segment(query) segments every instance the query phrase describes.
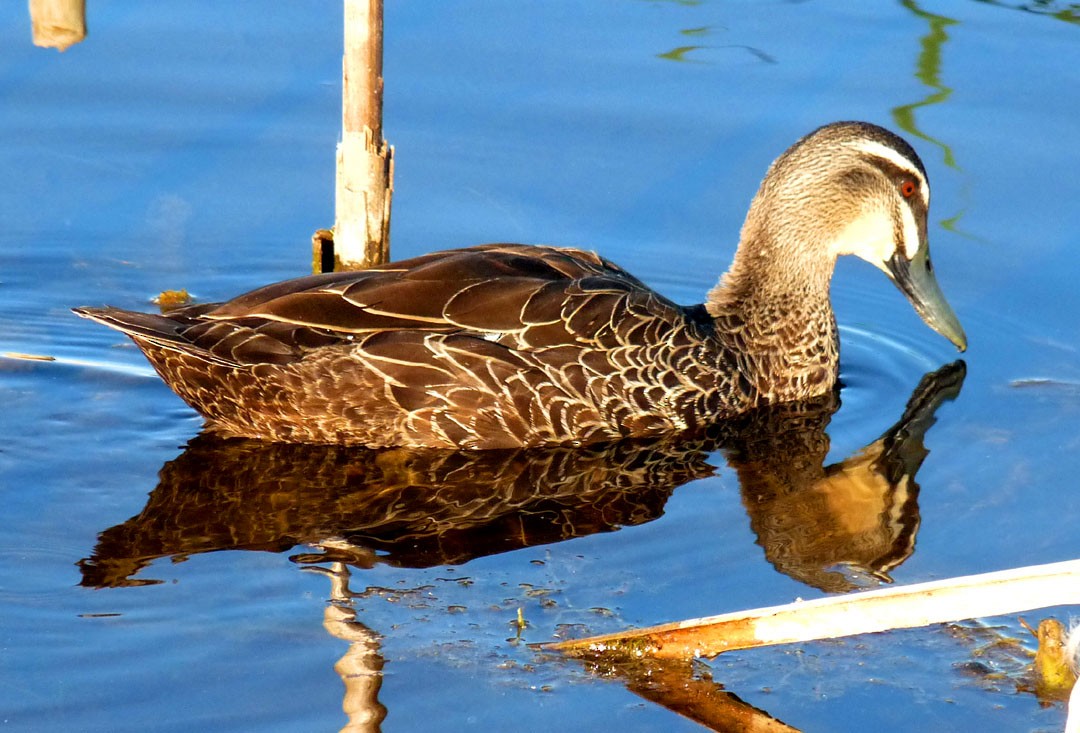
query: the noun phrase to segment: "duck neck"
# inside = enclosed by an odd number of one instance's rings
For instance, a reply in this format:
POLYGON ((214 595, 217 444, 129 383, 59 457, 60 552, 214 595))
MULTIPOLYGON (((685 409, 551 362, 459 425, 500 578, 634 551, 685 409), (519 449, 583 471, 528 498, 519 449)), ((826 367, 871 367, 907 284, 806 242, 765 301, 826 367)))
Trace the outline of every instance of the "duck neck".
POLYGON ((763 402, 777 402, 812 398, 833 389, 838 371, 838 334, 829 296, 834 257, 825 254, 830 249, 815 242, 778 240, 767 231, 745 228, 733 265, 707 297, 706 308, 717 322, 717 332, 728 348, 748 358, 740 361, 740 368, 751 381, 763 402))

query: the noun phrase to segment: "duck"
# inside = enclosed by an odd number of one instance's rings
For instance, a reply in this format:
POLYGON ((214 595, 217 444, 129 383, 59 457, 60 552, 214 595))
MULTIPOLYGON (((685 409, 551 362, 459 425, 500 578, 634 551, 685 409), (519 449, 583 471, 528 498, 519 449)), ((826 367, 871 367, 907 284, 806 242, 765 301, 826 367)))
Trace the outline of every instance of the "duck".
POLYGON ((772 162, 749 207, 731 266, 699 305, 677 305, 614 263, 588 250, 541 245, 491 244, 435 252, 358 271, 317 274, 270 284, 225 302, 194 304, 156 315, 106 306, 74 308, 74 312, 130 336, 165 382, 205 419, 207 433, 280 442, 479 450, 587 444, 695 431, 763 406, 815 399, 838 386, 839 336, 829 291, 837 257, 851 254, 873 264, 894 282, 926 324, 964 351, 968 338, 939 286, 930 259, 927 220, 931 194, 926 169, 914 149, 898 135, 872 123, 844 121, 825 125, 802 137, 772 162))

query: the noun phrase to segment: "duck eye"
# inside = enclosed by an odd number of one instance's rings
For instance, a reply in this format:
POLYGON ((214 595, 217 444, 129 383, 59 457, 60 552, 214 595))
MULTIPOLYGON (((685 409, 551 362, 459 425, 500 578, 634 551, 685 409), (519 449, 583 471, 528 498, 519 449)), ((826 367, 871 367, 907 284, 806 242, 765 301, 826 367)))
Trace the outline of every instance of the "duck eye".
POLYGON ((908 198, 914 195, 917 189, 916 183, 913 180, 907 179, 900 184, 900 191, 903 197, 908 198))

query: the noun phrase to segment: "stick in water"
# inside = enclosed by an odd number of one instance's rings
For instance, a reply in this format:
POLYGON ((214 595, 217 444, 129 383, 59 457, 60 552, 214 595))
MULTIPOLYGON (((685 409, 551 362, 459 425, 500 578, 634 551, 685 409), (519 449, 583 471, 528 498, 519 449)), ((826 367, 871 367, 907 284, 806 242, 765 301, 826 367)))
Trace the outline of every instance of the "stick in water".
POLYGON ((1080 560, 1069 561, 866 592, 683 621, 612 634, 546 644, 543 648, 580 656, 601 653, 627 657, 651 657, 677 659, 714 656, 726 651, 916 627, 965 619, 1017 613, 1045 607, 1080 604, 1080 560))

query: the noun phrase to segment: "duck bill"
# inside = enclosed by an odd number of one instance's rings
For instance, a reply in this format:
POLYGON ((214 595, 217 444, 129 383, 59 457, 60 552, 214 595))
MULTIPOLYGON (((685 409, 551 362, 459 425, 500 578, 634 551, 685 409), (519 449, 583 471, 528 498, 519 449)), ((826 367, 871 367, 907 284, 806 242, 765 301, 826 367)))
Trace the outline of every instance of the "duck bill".
POLYGON ((956 315, 942 294, 931 267, 927 247, 924 243, 911 260, 906 259, 899 250, 885 263, 886 272, 905 295, 926 324, 949 340, 962 352, 966 350, 967 340, 965 333, 956 315))

